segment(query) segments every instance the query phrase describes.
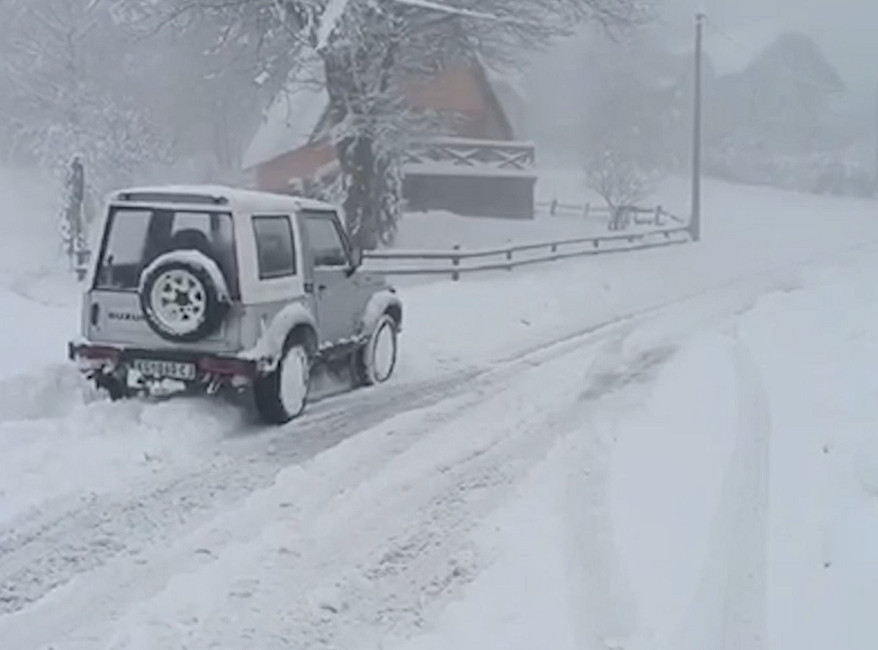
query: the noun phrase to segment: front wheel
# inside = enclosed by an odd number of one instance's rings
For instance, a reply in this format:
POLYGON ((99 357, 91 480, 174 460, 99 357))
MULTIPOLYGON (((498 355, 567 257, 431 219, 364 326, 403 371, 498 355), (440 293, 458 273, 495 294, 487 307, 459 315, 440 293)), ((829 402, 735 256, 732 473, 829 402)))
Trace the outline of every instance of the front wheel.
POLYGON ((254 395, 257 411, 261 419, 268 424, 286 424, 299 416, 304 412, 310 387, 311 367, 310 355, 304 345, 294 344, 287 350, 274 371, 256 380, 254 387, 254 395))
POLYGON ((355 353, 354 364, 354 374, 357 385, 362 386, 370 386, 385 383, 391 378, 396 366, 398 351, 398 340, 397 325, 394 319, 388 315, 384 315, 377 324, 366 344, 355 353))

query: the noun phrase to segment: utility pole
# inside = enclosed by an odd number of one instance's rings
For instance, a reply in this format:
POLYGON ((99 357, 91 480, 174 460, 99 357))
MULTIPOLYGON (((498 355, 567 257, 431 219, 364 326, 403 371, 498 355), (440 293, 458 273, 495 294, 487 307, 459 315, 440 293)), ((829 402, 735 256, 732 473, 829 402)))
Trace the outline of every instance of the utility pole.
POLYGON ((878 197, 878 93, 876 93, 876 106, 875 137, 875 164, 873 182, 873 196, 878 197))
POLYGON ((694 118, 692 172, 692 203, 690 227, 690 235, 693 241, 698 242, 701 237, 701 196, 702 154, 702 136, 703 102, 702 98, 703 48, 703 30, 706 17, 705 13, 697 13, 696 18, 695 75, 694 84, 694 118))

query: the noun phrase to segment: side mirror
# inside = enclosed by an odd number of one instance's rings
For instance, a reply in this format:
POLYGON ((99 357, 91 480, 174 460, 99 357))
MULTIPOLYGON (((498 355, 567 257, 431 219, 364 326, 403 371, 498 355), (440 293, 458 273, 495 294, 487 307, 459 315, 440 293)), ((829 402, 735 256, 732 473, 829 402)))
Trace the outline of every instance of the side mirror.
POLYGON ((349 270, 349 275, 353 275, 362 265, 363 261, 363 253, 361 249, 354 247, 351 251, 351 266, 349 270))

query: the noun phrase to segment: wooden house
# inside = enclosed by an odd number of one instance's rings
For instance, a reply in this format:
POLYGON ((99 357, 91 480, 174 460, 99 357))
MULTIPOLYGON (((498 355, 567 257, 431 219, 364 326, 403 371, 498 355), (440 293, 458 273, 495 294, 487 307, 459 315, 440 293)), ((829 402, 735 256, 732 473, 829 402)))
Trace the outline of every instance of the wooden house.
MULTIPOLYGON (((535 152, 533 144, 518 140, 513 123, 515 93, 480 63, 474 63, 447 69, 435 75, 413 78, 404 84, 405 99, 411 109, 449 117, 450 128, 440 135, 418 139, 405 153, 403 192, 409 211, 445 210, 468 216, 534 218, 535 152)), ((256 188, 267 191, 297 193, 312 184, 337 173, 338 166, 333 146, 321 132, 328 107, 328 95, 320 84, 305 85, 277 96, 243 161, 256 188)))

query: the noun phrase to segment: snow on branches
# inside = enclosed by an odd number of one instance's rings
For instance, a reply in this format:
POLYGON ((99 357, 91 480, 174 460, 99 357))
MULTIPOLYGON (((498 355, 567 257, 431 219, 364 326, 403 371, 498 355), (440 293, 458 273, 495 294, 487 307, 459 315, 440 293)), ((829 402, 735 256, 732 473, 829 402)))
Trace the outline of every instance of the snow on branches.
POLYGON ((555 37, 569 32, 578 21, 594 20, 611 29, 634 25, 646 18, 650 0, 162 0, 174 11, 208 12, 225 22, 225 31, 254 44, 266 57, 266 74, 260 76, 263 81, 270 75, 282 75, 283 79, 275 82, 278 87, 307 60, 318 58, 330 103, 322 133, 330 138, 335 147, 346 197, 344 203, 348 228, 358 245, 369 249, 392 238, 401 208, 401 157, 407 141, 430 123, 435 129, 436 116, 412 115, 403 99, 402 86, 407 75, 436 72, 452 63, 482 58, 496 64, 513 64, 525 50, 546 47, 555 37))

